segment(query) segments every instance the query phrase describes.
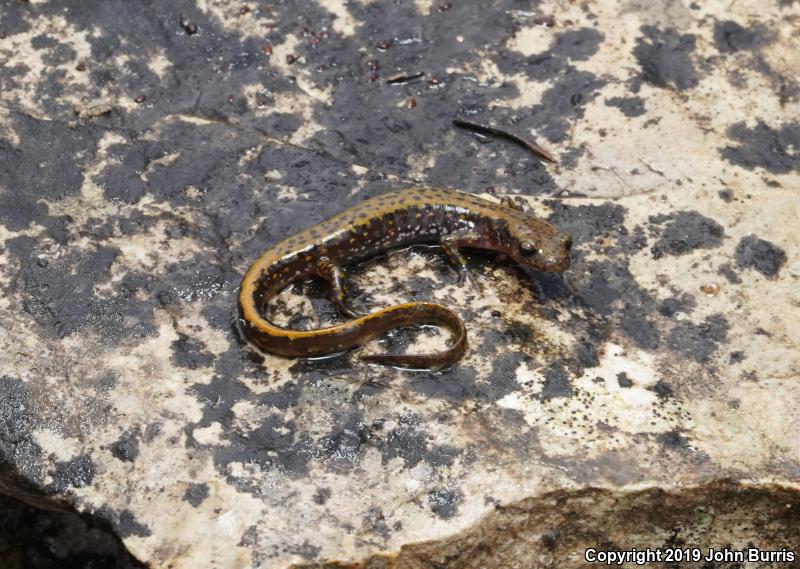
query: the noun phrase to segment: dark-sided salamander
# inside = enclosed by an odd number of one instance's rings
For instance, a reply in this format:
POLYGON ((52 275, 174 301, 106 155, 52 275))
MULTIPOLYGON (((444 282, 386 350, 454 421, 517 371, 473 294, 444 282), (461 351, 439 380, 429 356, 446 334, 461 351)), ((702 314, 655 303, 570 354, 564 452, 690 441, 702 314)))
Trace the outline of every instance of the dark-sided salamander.
POLYGON ((522 266, 541 271, 561 271, 569 266, 571 238, 547 222, 523 211, 515 202, 507 198, 498 203, 455 190, 419 188, 391 192, 371 198, 319 224, 284 240, 262 254, 248 270, 242 282, 239 299, 241 327, 250 341, 265 351, 285 356, 319 356, 346 350, 362 345, 392 329, 415 324, 432 324, 447 327, 453 335, 452 345, 441 353, 413 355, 378 354, 362 356, 365 361, 398 367, 440 369, 459 360, 466 350, 466 331, 462 319, 449 308, 431 302, 412 302, 388 307, 369 314, 360 314, 347 303, 343 287, 343 267, 357 263, 388 249, 419 244, 438 243, 458 270, 461 283, 467 278, 467 266, 459 251, 463 247, 493 250, 506 254, 522 266), (263 315, 270 299, 291 283, 312 276, 321 277, 330 283, 333 301, 340 312, 352 320, 321 329, 305 331, 286 329, 270 323, 263 315))

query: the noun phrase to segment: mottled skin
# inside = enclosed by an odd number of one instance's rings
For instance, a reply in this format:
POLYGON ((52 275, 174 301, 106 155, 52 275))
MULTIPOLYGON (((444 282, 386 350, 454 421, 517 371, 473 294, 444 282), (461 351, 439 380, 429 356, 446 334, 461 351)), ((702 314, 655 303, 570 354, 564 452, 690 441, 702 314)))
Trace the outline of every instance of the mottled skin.
POLYGON ((251 342, 263 350, 285 356, 318 356, 338 352, 362 345, 392 329, 413 324, 435 324, 448 328, 453 334, 452 346, 440 353, 416 355, 368 355, 361 358, 370 362, 401 367, 439 369, 459 360, 466 348, 466 330, 460 317, 450 309, 434 303, 415 302, 396 305, 361 316, 345 299, 342 267, 357 263, 388 249, 419 244, 439 243, 458 271, 460 283, 468 278, 467 266, 459 251, 463 247, 491 250, 506 254, 525 267, 541 271, 560 271, 569 267, 571 238, 543 220, 524 212, 515 202, 507 198, 498 203, 455 190, 419 188, 392 192, 371 198, 317 225, 286 239, 267 251, 249 268, 242 282, 239 302, 242 329, 251 342), (342 324, 311 331, 290 330, 276 326, 265 319, 263 313, 268 301, 291 282, 311 276, 322 277, 330 283, 333 301, 341 313, 353 319, 342 324))

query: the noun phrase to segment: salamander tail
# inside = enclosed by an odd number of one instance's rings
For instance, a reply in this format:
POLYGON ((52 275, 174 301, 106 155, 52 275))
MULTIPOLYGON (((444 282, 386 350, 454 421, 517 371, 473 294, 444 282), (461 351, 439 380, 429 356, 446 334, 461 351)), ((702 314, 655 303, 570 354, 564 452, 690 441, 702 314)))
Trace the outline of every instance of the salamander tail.
POLYGON ((374 314, 380 315, 384 325, 391 319, 394 328, 406 325, 427 324, 438 325, 446 328, 452 333, 452 343, 447 349, 441 352, 429 354, 374 354, 364 355, 359 358, 369 363, 411 369, 429 369, 436 370, 448 367, 458 361, 465 353, 467 346, 467 332, 463 321, 458 314, 446 307, 438 304, 425 302, 414 302, 394 306, 374 314))

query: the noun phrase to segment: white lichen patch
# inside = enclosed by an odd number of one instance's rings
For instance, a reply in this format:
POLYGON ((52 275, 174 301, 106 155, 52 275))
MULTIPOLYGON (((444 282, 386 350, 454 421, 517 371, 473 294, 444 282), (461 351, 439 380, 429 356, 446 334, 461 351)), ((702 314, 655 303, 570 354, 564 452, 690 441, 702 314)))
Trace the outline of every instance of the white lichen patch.
POLYGON ((57 81, 63 89, 63 94, 58 102, 71 110, 72 106, 80 103, 89 86, 89 78, 86 72, 77 71, 75 62, 87 59, 92 53, 87 31, 78 29, 62 15, 55 15, 48 18, 32 18, 26 31, 11 35, 0 42, 0 66, 9 69, 17 67, 24 71, 24 80, 20 82, 18 87, 5 86, 3 96, 7 104, 12 102, 18 108, 32 116, 44 119, 49 118, 40 108, 37 87, 46 77, 58 77, 57 81), (55 64, 46 60, 51 48, 35 49, 31 46, 33 39, 43 35, 56 36, 75 53, 75 57, 55 64))
POLYGON ((345 37, 350 37, 354 35, 360 24, 352 15, 347 8, 347 2, 340 0, 320 0, 319 5, 324 8, 334 15, 332 27, 335 32, 345 37))

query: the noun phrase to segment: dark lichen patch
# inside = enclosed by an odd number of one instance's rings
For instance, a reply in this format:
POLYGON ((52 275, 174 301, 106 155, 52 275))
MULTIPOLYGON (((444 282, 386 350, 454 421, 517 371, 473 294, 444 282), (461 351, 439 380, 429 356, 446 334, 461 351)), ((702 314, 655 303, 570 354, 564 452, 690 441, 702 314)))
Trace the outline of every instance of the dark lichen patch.
POLYGON ((743 362, 746 357, 745 353, 740 350, 734 350, 729 355, 729 363, 733 365, 733 364, 737 364, 743 362))
POLYGON ((439 488, 428 493, 428 502, 432 512, 444 519, 448 519, 456 515, 458 506, 463 497, 462 493, 456 489, 439 488))
POLYGON ((696 302, 693 296, 687 293, 684 293, 678 296, 669 297, 661 301, 658 305, 657 309, 660 314, 666 317, 670 318, 674 317, 677 313, 689 314, 693 311, 696 305, 696 302))
POLYGON ((649 220, 652 224, 661 225, 667 223, 661 232, 660 238, 653 246, 651 250, 653 257, 657 259, 667 255, 682 255, 699 248, 714 248, 721 245, 724 232, 723 226, 714 220, 694 211, 682 211, 665 215, 650 216, 649 220))
POLYGON ((381 509, 376 507, 371 507, 362 518, 362 523, 361 525, 362 531, 378 536, 383 539, 387 539, 391 536, 392 532, 387 523, 385 515, 381 509))
POLYGON ((231 476, 227 466, 233 462, 253 463, 264 470, 277 469, 290 476, 297 477, 307 474, 307 464, 314 451, 311 439, 300 430, 293 421, 285 421, 278 412, 267 416, 253 429, 243 429, 234 425, 237 418, 232 407, 240 400, 250 400, 256 405, 262 404, 261 397, 269 402, 271 394, 254 394, 242 382, 230 377, 216 377, 208 384, 195 384, 191 390, 204 405, 203 416, 199 422, 187 425, 187 446, 202 446, 193 436, 194 429, 209 427, 212 423, 221 423, 223 444, 213 447, 216 467, 234 483, 243 484, 246 489, 246 483, 231 476))
POLYGON ((271 406, 284 411, 290 408, 298 405, 302 391, 302 387, 298 384, 290 382, 275 390, 264 393, 259 398, 259 404, 271 406))
POLYGON ((247 488, 247 482, 230 475, 228 467, 233 462, 249 463, 257 466, 265 471, 275 469, 288 476, 298 478, 308 475, 308 463, 314 451, 314 446, 309 436, 303 433, 294 421, 288 421, 280 415, 270 415, 256 428, 244 432, 231 428, 230 420, 223 421, 224 434, 222 438, 230 443, 214 449, 216 467, 234 483, 238 483, 247 488))
POLYGON ((462 450, 456 447, 448 445, 432 445, 424 460, 433 468, 447 467, 451 466, 458 457, 462 454, 462 450))
POLYGON ((512 351, 494 358, 491 371, 482 383, 477 385, 476 396, 482 399, 490 401, 497 401, 512 392, 520 389, 520 386, 516 379, 516 372, 522 363, 530 359, 526 354, 516 351, 512 351))
POLYGON ((139 522, 131 511, 126 509, 117 510, 104 506, 91 513, 98 519, 103 520, 112 526, 114 533, 124 538, 132 536, 145 537, 152 535, 151 530, 145 525, 139 522))
POLYGON ((555 45, 551 51, 569 59, 585 61, 595 54, 598 50, 604 37, 602 33, 592 28, 580 28, 578 29, 565 31, 560 33, 556 36, 555 45))
POLYGON ((406 413, 396 418, 398 425, 384 434, 380 441, 376 441, 380 448, 384 464, 395 458, 403 458, 405 468, 412 468, 424 461, 429 465, 435 468, 450 466, 461 452, 458 448, 448 445, 438 445, 429 443, 429 435, 425 429, 420 416, 412 413, 406 413))
POLYGON ((787 261, 787 256, 783 249, 773 244, 754 235, 749 235, 741 239, 736 249, 736 263, 739 268, 750 268, 759 272, 768 278, 772 278, 778 275, 781 268, 787 261))
POLYGON ((646 113, 644 98, 636 96, 630 97, 614 97, 606 100, 606 105, 618 108, 624 115, 631 118, 640 116, 646 113))
POLYGON ((760 25, 752 25, 748 28, 746 28, 736 22, 728 20, 715 23, 714 31, 714 41, 718 50, 723 53, 732 53, 740 51, 749 51, 756 50, 770 43, 772 38, 768 31, 760 25))
POLYGON ((184 334, 179 334, 179 338, 171 343, 172 352, 171 361, 175 366, 191 369, 199 369, 209 367, 214 359, 212 354, 204 350, 204 344, 184 334))
POLYGON ((312 497, 313 502, 318 505, 323 505, 329 500, 332 495, 332 489, 325 487, 319 487, 316 491, 312 497))
POLYGON ((619 317, 619 325, 621 330, 627 337, 631 338, 638 347, 651 350, 658 348, 660 344, 661 335, 656 323, 653 319, 640 313, 640 308, 634 305, 626 305, 619 317))
POLYGON ((625 372, 621 372, 617 374, 617 381, 619 386, 623 388, 629 388, 633 386, 633 381, 629 378, 625 372))
MULTIPOLYGON (((576 246, 582 244, 590 243, 601 237, 614 237, 624 240, 628 233, 624 225, 626 209, 622 206, 611 202, 598 205, 589 205, 573 206, 557 200, 549 200, 545 203, 553 209, 553 213, 547 217, 550 222, 571 235, 576 246)), ((623 246, 628 244, 623 242, 623 246)))
POLYGON ((304 540, 304 542, 298 546, 289 547, 287 551, 294 554, 300 555, 304 559, 309 561, 317 558, 322 549, 321 547, 311 544, 308 540, 304 540))
POLYGON ((331 469, 341 471, 351 470, 361 458, 363 446, 368 443, 370 436, 369 425, 364 421, 362 412, 355 410, 348 418, 337 417, 333 420, 334 426, 332 430, 318 442, 318 455, 325 460, 331 469))
POLYGON ((91 127, 71 128, 65 123, 49 120, 41 120, 21 113, 11 112, 8 126, 16 133, 20 142, 18 146, 3 143, 0 147, 0 160, 5 163, 0 169, 0 222, 13 231, 27 228, 31 222, 43 222, 49 209, 38 201, 43 199, 55 201, 78 192, 83 182, 83 169, 87 164, 88 157, 94 154, 101 131, 91 127))
POLYGON ((137 457, 139 453, 139 433, 136 431, 130 431, 125 433, 109 447, 113 456, 119 460, 125 462, 133 462, 137 457))
POLYGON ((656 384, 649 388, 648 389, 654 392, 661 399, 665 399, 673 396, 673 389, 668 383, 663 380, 659 380, 656 384))
POLYGON ((183 495, 183 500, 187 502, 197 509, 209 495, 209 486, 205 483, 189 483, 183 495))
POLYGON ((55 469, 51 475, 53 480, 52 487, 56 492, 63 492, 70 488, 82 488, 91 485, 96 475, 96 467, 91 457, 87 454, 83 454, 65 462, 58 462, 55 469))
POLYGON ((725 277, 728 282, 732 284, 741 284, 742 280, 740 276, 735 271, 730 263, 725 263, 719 267, 717 273, 724 277, 725 277))
POLYGON ((728 188, 723 189, 718 191, 718 195, 723 201, 727 203, 731 203, 734 199, 734 194, 732 190, 728 188))
POLYGON ((698 324, 688 321, 679 321, 671 330, 667 339, 667 345, 670 349, 679 353, 700 363, 707 363, 722 343, 726 342, 729 325, 726 317, 720 314, 716 314, 707 317, 703 322, 698 324))
POLYGON ((665 447, 669 449, 686 449, 691 448, 690 445, 689 440, 678 431, 667 431, 669 432, 660 433, 657 437, 658 441, 665 447))
POLYGON ((699 79, 691 56, 696 46, 696 36, 689 34, 682 34, 672 28, 662 29, 652 26, 642 26, 642 36, 634 50, 634 54, 641 68, 641 78, 646 82, 658 87, 684 90, 692 88, 698 85, 699 79))
POLYGON ((95 285, 109 281, 111 274, 111 266, 117 260, 118 252, 115 248, 97 246, 87 251, 72 251, 52 260, 44 251, 41 257, 34 251, 32 257, 20 258, 21 267, 16 277, 23 300, 23 309, 59 337, 65 337, 79 330, 90 327, 98 331, 109 344, 124 338, 145 336, 155 331, 152 319, 152 306, 137 297, 121 283, 115 284, 112 291, 101 296, 96 293, 95 285))
POLYGON ((0 481, 16 473, 22 474, 38 482, 43 478, 42 468, 38 462, 42 450, 35 441, 32 434, 36 419, 37 407, 34 403, 29 385, 19 379, 3 375, 0 379, 0 481), (13 465, 13 469, 6 472, 8 465, 13 465))
POLYGON ((730 146, 720 149, 721 155, 731 163, 749 170, 760 167, 774 174, 786 174, 792 172, 800 172, 800 154, 796 150, 800 145, 800 121, 786 122, 777 127, 772 127, 759 120, 754 127, 748 127, 746 123, 742 122, 732 125, 728 130, 728 137, 738 142, 738 146, 730 146))
POLYGON ((477 373, 474 368, 464 365, 459 365, 444 370, 438 373, 420 372, 409 378, 407 384, 410 389, 427 397, 440 398, 453 401, 463 401, 469 399, 475 399, 477 395, 477 373))
POLYGON ((557 398, 570 397, 574 396, 574 390, 569 375, 566 370, 559 366, 551 366, 545 373, 545 379, 539 396, 542 400, 547 401, 557 398))

